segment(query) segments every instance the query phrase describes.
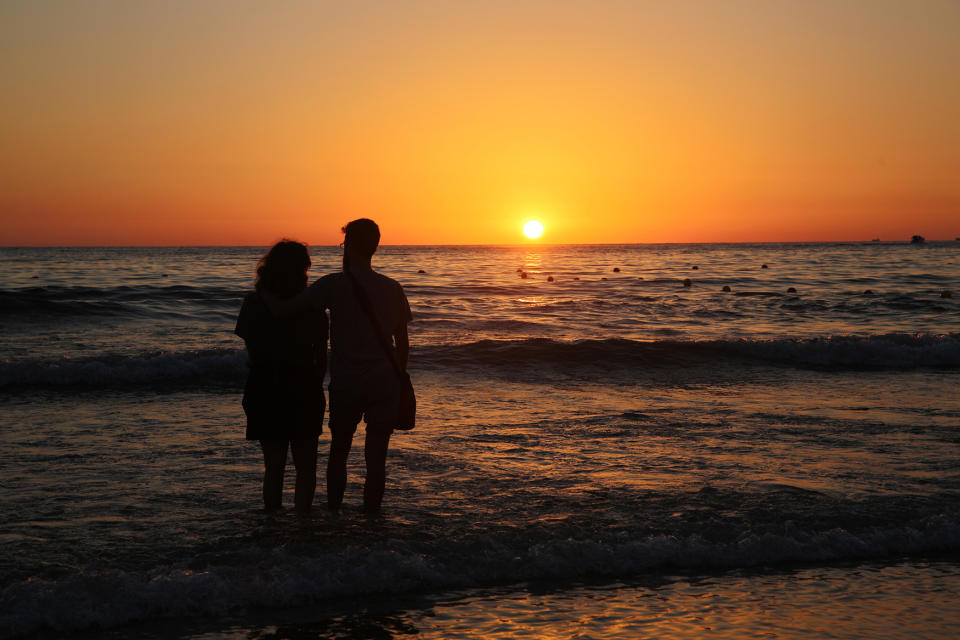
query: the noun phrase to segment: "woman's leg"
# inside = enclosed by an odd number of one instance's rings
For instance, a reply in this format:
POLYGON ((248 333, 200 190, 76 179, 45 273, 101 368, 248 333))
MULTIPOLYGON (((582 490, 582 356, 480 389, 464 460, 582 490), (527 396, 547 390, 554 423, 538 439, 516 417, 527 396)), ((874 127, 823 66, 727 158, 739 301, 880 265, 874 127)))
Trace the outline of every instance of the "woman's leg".
POLYGON ((386 459, 389 441, 392 433, 392 429, 372 429, 368 426, 366 433, 364 450, 366 466, 366 476, 364 488, 364 508, 369 511, 375 511, 380 508, 385 489, 386 474, 385 469, 386 459))
POLYGON ((290 444, 294 463, 296 470, 295 501, 295 509, 300 512, 307 512, 311 509, 316 487, 316 479, 318 452, 318 437, 292 440, 290 444))
POLYGON ((280 509, 282 504, 282 491, 283 477, 287 455, 288 444, 286 440, 260 440, 264 458, 264 464, 263 495, 264 507, 266 511, 274 511, 280 509))

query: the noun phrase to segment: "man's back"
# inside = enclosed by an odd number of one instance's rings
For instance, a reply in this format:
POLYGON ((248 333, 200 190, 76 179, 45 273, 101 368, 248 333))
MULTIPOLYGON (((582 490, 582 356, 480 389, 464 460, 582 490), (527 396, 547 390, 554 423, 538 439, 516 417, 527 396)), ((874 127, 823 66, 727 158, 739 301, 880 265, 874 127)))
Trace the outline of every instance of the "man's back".
MULTIPOLYGON (((378 333, 362 307, 352 281, 344 272, 328 274, 314 282, 309 289, 310 294, 321 307, 330 310, 331 359, 330 368, 332 380, 357 380, 391 366, 384 353, 378 333)), ((412 320, 410 308, 401 285, 391 278, 367 269, 358 269, 350 271, 363 290, 388 340, 398 329, 412 320)))

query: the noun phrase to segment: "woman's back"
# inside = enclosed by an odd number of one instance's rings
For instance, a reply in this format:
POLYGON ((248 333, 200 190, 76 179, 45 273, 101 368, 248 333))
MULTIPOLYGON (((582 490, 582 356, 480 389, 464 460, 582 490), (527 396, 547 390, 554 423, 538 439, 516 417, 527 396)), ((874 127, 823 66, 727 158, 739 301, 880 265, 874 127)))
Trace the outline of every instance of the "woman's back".
POLYGON ((252 440, 284 440, 319 436, 326 404, 322 385, 326 370, 328 325, 326 315, 320 311, 308 311, 281 318, 272 316, 257 292, 252 292, 245 297, 237 322, 235 333, 245 340, 249 358, 249 373, 244 391, 243 404, 247 419, 246 438, 252 440))
POLYGON ((250 367, 311 367, 321 369, 321 377, 326 371, 326 348, 328 333, 327 315, 319 311, 309 311, 282 318, 273 316, 256 292, 252 292, 245 297, 236 325, 235 333, 244 339, 248 351, 250 367))

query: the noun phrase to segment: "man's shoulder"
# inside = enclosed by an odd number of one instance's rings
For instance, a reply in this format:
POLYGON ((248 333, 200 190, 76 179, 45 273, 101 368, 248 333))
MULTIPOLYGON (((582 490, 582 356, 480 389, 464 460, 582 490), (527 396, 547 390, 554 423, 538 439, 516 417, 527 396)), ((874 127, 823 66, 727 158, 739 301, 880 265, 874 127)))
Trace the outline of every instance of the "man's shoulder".
POLYGON ((375 274, 380 278, 378 287, 385 301, 394 311, 404 323, 412 321, 412 316, 405 292, 401 284, 396 280, 388 276, 381 274, 375 274))
POLYGON ((374 276, 378 279, 381 284, 381 286, 399 289, 402 290, 403 288, 401 284, 395 279, 379 272, 372 272, 374 276))
POLYGON ((334 272, 320 277, 311 284, 307 289, 312 293, 316 293, 330 290, 332 288, 342 279, 343 274, 340 272, 334 272))

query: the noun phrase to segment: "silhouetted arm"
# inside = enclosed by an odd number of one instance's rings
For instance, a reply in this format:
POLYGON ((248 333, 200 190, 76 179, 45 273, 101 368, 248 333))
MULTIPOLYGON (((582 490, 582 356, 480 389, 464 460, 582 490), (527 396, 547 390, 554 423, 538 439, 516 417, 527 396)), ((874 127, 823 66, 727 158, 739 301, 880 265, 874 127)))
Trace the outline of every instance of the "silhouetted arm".
POLYGON ((406 372, 409 356, 409 340, 407 328, 407 324, 403 322, 398 325, 394 332, 394 340, 396 347, 397 359, 402 369, 406 372))

